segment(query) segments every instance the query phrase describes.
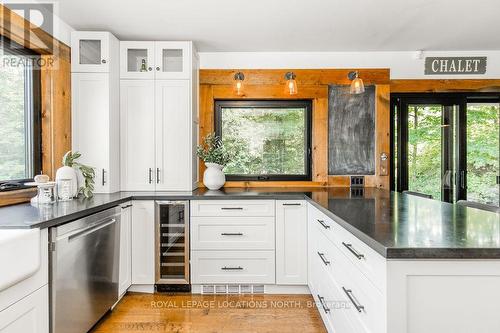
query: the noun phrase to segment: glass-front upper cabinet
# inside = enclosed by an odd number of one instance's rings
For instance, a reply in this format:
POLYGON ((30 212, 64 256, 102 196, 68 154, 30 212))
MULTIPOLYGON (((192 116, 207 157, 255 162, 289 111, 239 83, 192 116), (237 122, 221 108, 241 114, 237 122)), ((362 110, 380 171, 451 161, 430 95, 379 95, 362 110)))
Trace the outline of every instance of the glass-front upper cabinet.
POLYGON ((155 75, 154 66, 155 68, 155 51, 154 53, 155 46, 155 42, 149 41, 124 41, 120 43, 120 77, 126 79, 153 79, 155 75))
POLYGON ((72 72, 109 72, 110 54, 110 45, 111 39, 116 39, 109 32, 86 31, 77 31, 71 33, 71 50, 72 72))
POLYGON ((155 70, 157 79, 187 79, 190 77, 191 69, 191 42, 155 42, 155 70))

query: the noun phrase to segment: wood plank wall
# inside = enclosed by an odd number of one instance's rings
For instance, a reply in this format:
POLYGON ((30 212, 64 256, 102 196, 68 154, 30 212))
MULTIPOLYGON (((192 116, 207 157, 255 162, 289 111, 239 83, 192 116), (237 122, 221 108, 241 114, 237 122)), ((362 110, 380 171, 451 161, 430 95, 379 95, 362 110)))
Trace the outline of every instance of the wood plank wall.
MULTIPOLYGON (((228 99, 234 100, 243 99, 310 99, 313 103, 312 138, 312 181, 277 181, 227 182, 225 187, 255 187, 340 186, 349 186, 349 176, 328 176, 328 84, 349 85, 348 73, 355 69, 272 69, 270 70, 200 70, 200 139, 214 130, 214 101, 228 99), (293 71, 296 75, 299 94, 292 96, 286 93, 284 76, 287 71, 293 71), (244 96, 235 95, 233 75, 239 71, 245 73, 245 81, 244 96)), ((389 154, 389 132, 390 82, 388 69, 363 69, 357 71, 366 85, 376 85, 376 154, 377 158, 383 152, 389 154)), ((389 176, 382 176, 378 174, 378 161, 376 161, 376 175, 366 176, 365 180, 368 186, 372 187, 389 188, 389 176)), ((204 164, 200 162, 199 174, 202 175, 205 168, 204 164)))
MULTIPOLYGON (((62 164, 62 157, 71 147, 71 80, 70 47, 29 22, 4 6, 0 4, 0 34, 40 54, 43 60, 42 64, 47 64, 41 67, 41 80, 42 118, 41 122, 42 134, 42 171, 53 179, 56 171, 62 164)), ((34 194, 34 190, 23 190, 4 193, 0 197, 0 206, 15 203, 28 201, 34 194)))

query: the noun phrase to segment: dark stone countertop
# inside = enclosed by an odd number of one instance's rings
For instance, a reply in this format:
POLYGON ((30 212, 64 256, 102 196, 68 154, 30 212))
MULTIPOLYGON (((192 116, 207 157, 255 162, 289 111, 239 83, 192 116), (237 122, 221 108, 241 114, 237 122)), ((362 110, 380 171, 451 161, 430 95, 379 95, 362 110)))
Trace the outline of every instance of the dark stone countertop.
POLYGON ((343 188, 229 188, 219 191, 209 191, 205 189, 199 189, 192 192, 120 192, 112 194, 97 194, 91 199, 78 198, 68 202, 60 202, 44 208, 33 207, 29 203, 0 208, 0 228, 44 228, 59 225, 95 213, 131 200, 208 200, 253 199, 307 200, 384 257, 391 259, 500 259, 500 215, 498 214, 389 191, 367 188, 362 191, 343 188))

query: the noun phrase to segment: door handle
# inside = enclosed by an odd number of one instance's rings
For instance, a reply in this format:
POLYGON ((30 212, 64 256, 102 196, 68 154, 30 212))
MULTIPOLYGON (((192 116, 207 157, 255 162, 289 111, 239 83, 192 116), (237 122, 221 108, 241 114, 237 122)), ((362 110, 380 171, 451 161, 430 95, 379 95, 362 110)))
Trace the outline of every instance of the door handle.
POLYGON ((102 169, 102 185, 104 186, 106 182, 105 179, 105 171, 106 173, 105 169, 102 169))
POLYGON ((158 168, 156 168, 156 183, 159 184, 160 182, 160 169, 158 168))
POLYGON ((344 292, 348 297, 352 304, 353 304, 357 311, 361 313, 364 309, 364 306, 357 303, 355 299, 352 294, 352 290, 348 289, 347 289, 344 287, 342 287, 342 288, 344 292))
POLYGON ((364 258, 365 256, 362 254, 358 252, 353 248, 352 244, 348 244, 344 242, 342 242, 343 246, 347 248, 356 258, 360 260, 364 258))
POLYGON ((243 270, 243 267, 240 266, 236 267, 227 267, 225 266, 220 269, 222 270, 243 270))
POLYGON ((301 206, 301 203, 283 203, 283 206, 301 206))
POLYGON ((152 168, 149 168, 149 184, 153 183, 152 182, 152 168))
POLYGON ((322 220, 317 219, 318 222, 326 229, 330 229, 330 226, 324 223, 324 221, 322 220))
POLYGON ((318 255, 321 259, 325 265, 329 265, 330 263, 331 262, 327 260, 324 254, 324 253, 317 252, 318 255))
POLYGON ((79 230, 70 235, 67 236, 68 240, 68 241, 72 241, 90 234, 105 227, 114 223, 117 221, 115 217, 110 219, 106 220, 96 224, 94 224, 82 230, 79 230))
POLYGON ((317 295, 323 309, 325 313, 329 313, 331 311, 326 305, 324 302, 324 297, 323 297, 318 294, 319 295, 317 295))
POLYGON ((221 233, 222 236, 243 236, 243 233, 221 233))

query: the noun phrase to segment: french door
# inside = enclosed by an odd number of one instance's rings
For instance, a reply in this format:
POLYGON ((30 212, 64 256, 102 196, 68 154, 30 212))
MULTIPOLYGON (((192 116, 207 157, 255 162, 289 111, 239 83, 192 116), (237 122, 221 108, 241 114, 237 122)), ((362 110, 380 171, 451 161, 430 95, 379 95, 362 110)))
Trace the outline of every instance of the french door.
POLYGON ((463 94, 399 94, 391 96, 392 118, 391 124, 392 140, 392 175, 391 187, 398 191, 407 190, 431 195, 435 199, 450 202, 461 200, 468 200, 495 205, 499 205, 499 187, 500 132, 499 128, 500 114, 500 95, 488 94, 467 95, 463 94))

